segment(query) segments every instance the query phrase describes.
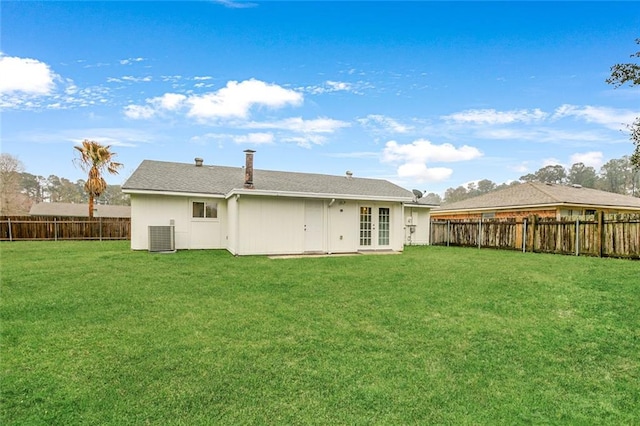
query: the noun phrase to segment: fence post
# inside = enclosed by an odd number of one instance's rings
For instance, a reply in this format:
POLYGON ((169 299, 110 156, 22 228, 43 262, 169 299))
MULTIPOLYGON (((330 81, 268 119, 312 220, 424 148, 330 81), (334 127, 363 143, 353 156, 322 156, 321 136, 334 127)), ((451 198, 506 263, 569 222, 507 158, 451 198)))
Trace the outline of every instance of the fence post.
POLYGON ((54 241, 57 241, 57 233, 58 229, 57 218, 54 217, 54 241))
POLYGON ((102 241, 102 218, 100 215, 99 220, 99 240, 102 241))
POLYGON ((12 227, 10 218, 7 218, 9 234, 9 240, 12 241, 12 227))
POLYGON ((480 218, 478 224, 479 224, 478 235, 478 248, 481 248, 482 238, 482 218, 480 218))
POLYGON ((535 252, 535 240, 537 224, 537 215, 533 215, 532 218, 531 230, 532 234, 532 247, 531 251, 534 252, 535 252))
POLYGON ((522 252, 525 253, 526 251, 527 231, 527 219, 525 218, 523 218, 523 225, 522 244, 522 252))
POLYGON ((450 244, 450 220, 447 220, 447 248, 450 244))
POLYGON ((575 242, 575 255, 578 256, 579 256, 579 246, 580 242, 579 235, 579 227, 580 221, 578 217, 576 220, 576 226, 575 233, 576 231, 575 242))
POLYGON ((603 252, 604 230, 604 211, 600 211, 598 217, 598 256, 601 257, 603 256, 603 252))

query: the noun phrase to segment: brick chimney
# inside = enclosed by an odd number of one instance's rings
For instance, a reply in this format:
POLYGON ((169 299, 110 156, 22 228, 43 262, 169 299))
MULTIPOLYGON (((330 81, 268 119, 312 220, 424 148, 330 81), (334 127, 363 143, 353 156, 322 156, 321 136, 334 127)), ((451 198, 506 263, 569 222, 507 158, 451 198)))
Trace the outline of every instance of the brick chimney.
POLYGON ((248 149, 244 151, 246 155, 245 177, 244 188, 250 189, 254 189, 253 180, 253 155, 256 151, 248 149))

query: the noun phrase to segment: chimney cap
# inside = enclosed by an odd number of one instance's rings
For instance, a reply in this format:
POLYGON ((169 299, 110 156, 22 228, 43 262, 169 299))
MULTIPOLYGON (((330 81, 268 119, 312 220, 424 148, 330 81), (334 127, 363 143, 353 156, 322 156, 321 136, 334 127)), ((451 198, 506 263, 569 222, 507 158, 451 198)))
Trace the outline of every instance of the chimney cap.
POLYGON ((347 170, 346 173, 346 177, 348 178, 352 178, 353 174, 353 172, 349 170, 347 170))
POLYGON ((194 159, 196 167, 201 167, 203 164, 203 159, 199 157, 197 157, 194 159))
POLYGON ((255 150, 247 149, 242 152, 249 153, 253 153, 257 152, 255 150))

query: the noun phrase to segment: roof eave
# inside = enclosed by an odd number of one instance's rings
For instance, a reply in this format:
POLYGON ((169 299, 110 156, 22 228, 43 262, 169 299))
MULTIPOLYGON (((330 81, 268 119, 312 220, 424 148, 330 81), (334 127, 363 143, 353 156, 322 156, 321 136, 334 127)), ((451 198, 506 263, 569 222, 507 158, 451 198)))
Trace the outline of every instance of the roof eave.
POLYGON ((145 195, 155 195, 178 196, 190 197, 205 198, 226 198, 223 194, 206 193, 198 192, 190 192, 172 191, 152 190, 132 189, 126 188, 128 189, 122 189, 122 192, 126 194, 145 195))
POLYGON ((619 209, 640 210, 640 207, 616 205, 582 203, 562 202, 558 202, 556 203, 521 205, 502 206, 498 207, 478 207, 454 209, 434 209, 433 213, 438 214, 442 213, 444 214, 478 212, 495 211, 514 210, 522 210, 533 209, 538 210, 547 208, 570 207, 575 207, 599 209, 619 209))
POLYGON ((356 194, 321 193, 280 191, 269 190, 243 189, 234 189, 227 193, 225 199, 237 195, 269 196, 276 197, 305 198, 332 199, 355 200, 398 202, 405 203, 411 201, 411 197, 383 196, 379 196, 356 194))

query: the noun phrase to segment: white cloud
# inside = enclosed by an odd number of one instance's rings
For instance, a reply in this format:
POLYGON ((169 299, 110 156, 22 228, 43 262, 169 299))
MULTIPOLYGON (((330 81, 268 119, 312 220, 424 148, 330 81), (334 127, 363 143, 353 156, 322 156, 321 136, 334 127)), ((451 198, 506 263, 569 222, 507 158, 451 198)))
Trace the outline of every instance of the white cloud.
POLYGON ((429 168, 423 163, 407 163, 399 166, 397 170, 398 177, 403 178, 409 178, 416 181, 417 183, 430 182, 437 182, 446 180, 453 174, 453 169, 441 167, 429 168))
POLYGON ((406 133, 413 129, 413 127, 404 125, 400 123, 394 119, 386 116, 375 114, 371 114, 366 117, 358 120, 360 124, 375 131, 391 133, 406 133))
POLYGON ((543 158, 542 167, 561 165, 559 166, 565 167, 565 166, 561 161, 556 158, 552 157, 544 159, 543 158))
POLYGON ((526 161, 519 164, 508 166, 508 169, 512 170, 519 173, 525 173, 529 170, 528 163, 526 161))
POLYGON ((327 80, 325 84, 332 91, 348 91, 352 89, 352 85, 350 83, 344 82, 339 82, 327 80))
POLYGON ((640 111, 633 111, 606 107, 588 106, 577 106, 568 104, 564 104, 556 109, 552 118, 558 119, 566 117, 574 117, 582 119, 586 122, 600 124, 613 130, 625 129, 625 125, 632 123, 637 116, 640 115, 640 111))
POLYGON ((245 127, 259 129, 276 129, 304 133, 332 133, 341 128, 350 127, 349 123, 343 121, 327 118, 322 118, 306 120, 300 117, 293 117, 287 119, 270 122, 251 122, 246 124, 245 127))
POLYGON ((548 117, 548 113, 544 112, 539 109, 527 110, 497 111, 494 109, 473 109, 440 117, 446 120, 459 123, 472 124, 489 124, 493 125, 500 124, 506 124, 520 122, 529 123, 543 120, 548 117))
POLYGON ((327 80, 323 85, 317 86, 307 86, 304 90, 310 93, 315 94, 319 94, 335 92, 342 91, 352 91, 355 89, 351 83, 334 81, 327 80))
POLYGON ((124 76, 119 79, 123 81, 138 82, 148 82, 152 81, 152 77, 150 76, 140 77, 128 76, 124 76))
POLYGON ((271 133, 250 133, 246 135, 237 135, 233 137, 233 141, 238 144, 251 144, 256 145, 265 144, 269 144, 273 143, 274 139, 274 135, 271 133))
POLYGON ((598 151, 591 151, 593 152, 577 153, 573 154, 570 158, 570 161, 572 165, 576 163, 582 163, 588 166, 595 167, 593 168, 598 169, 604 164, 603 157, 603 153, 598 151))
POLYGON ((346 153, 336 153, 326 154, 327 157, 340 158, 379 158, 379 153, 377 152, 350 152, 346 153))
POLYGON ((137 57, 135 58, 129 58, 121 60, 118 62, 122 65, 130 65, 137 62, 141 62, 145 60, 145 59, 141 57, 137 57))
POLYGON ((21 137, 31 142, 46 144, 70 143, 78 145, 85 139, 94 140, 102 144, 125 147, 131 147, 143 143, 148 143, 158 140, 158 135, 147 133, 143 131, 127 128, 102 127, 100 128, 73 128, 58 130, 54 130, 26 132, 21 137))
POLYGON ((482 154, 477 148, 466 145, 457 148, 451 144, 447 143, 439 145, 433 144, 429 140, 420 139, 408 144, 402 145, 393 140, 386 143, 383 153, 383 161, 388 162, 445 162, 468 161, 482 156, 482 154))
POLYGON ((228 8, 236 9, 240 9, 257 7, 257 3, 253 3, 244 1, 240 2, 241 1, 223 0, 213 0, 214 2, 222 5, 228 8))
POLYGON ((185 95, 173 93, 166 93, 164 95, 147 100, 147 102, 153 105, 157 108, 170 111, 174 111, 177 110, 184 105, 184 103, 187 98, 185 95))
POLYGON ((59 79, 58 75, 54 73, 46 63, 34 59, 6 56, 2 55, 0 58, 0 94, 7 94, 19 92, 29 95, 49 95, 55 88, 55 80, 59 79))
POLYGON ((255 106, 263 106, 273 108, 280 108, 288 105, 297 106, 302 103, 303 97, 300 93, 274 84, 270 84, 253 79, 240 82, 230 80, 225 87, 215 92, 202 95, 190 96, 187 101, 190 106, 188 115, 202 120, 220 118, 246 118, 251 108, 255 106))
POLYGON ((156 110, 149 106, 129 105, 124 108, 124 112, 125 116, 131 119, 147 119, 151 118, 156 114, 156 110))
POLYGON ((323 83, 318 85, 311 85, 299 88, 298 90, 315 95, 338 92, 347 92, 359 95, 363 95, 363 90, 373 88, 372 84, 364 81, 350 82, 328 80, 323 83))
POLYGON ((297 106, 303 102, 303 96, 299 93, 274 84, 270 84, 253 79, 240 82, 230 80, 225 87, 217 91, 200 95, 185 95, 173 93, 167 93, 158 97, 146 99, 146 105, 130 105, 125 108, 125 114, 131 118, 143 119, 150 118, 162 111, 175 111, 183 107, 188 107, 187 115, 202 121, 213 119, 220 119, 247 118, 251 109, 257 106, 263 106, 271 108, 281 108, 287 105, 297 106))
POLYGON ((453 171, 449 168, 439 167, 427 167, 428 162, 445 162, 468 161, 482 156, 482 153, 476 148, 465 145, 459 148, 447 143, 439 145, 432 144, 429 140, 420 139, 408 144, 401 145, 394 141, 388 141, 382 153, 381 161, 383 162, 399 164, 397 171, 399 177, 416 179, 419 182, 432 182, 445 180, 450 177, 453 171))
POLYGON ((310 148, 314 145, 321 145, 326 142, 326 138, 323 136, 315 134, 305 134, 301 135, 281 138, 283 142, 294 143, 301 147, 306 148, 310 148))

